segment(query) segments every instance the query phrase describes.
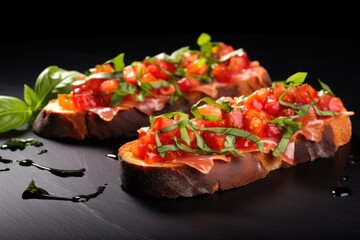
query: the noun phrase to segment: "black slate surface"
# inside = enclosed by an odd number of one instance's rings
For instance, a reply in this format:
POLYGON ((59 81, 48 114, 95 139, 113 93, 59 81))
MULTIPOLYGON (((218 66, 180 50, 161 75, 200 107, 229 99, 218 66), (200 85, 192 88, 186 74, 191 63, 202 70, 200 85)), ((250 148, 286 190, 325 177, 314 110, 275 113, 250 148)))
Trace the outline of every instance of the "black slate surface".
MULTIPOLYGON (((58 141, 41 138, 25 128, 0 134, 0 145, 12 137, 26 138, 33 137, 44 143, 42 147, 31 146, 21 151, 0 150, 0 156, 4 159, 18 160, 31 159, 40 164, 62 169, 86 169, 85 176, 62 178, 33 167, 24 167, 14 162, 9 164, 0 162, 0 170, 9 167, 10 171, 0 171, 0 239, 221 239, 358 239, 360 235, 360 166, 359 162, 360 130, 359 118, 360 106, 358 85, 360 80, 359 39, 354 37, 328 36, 272 35, 249 35, 220 33, 212 35, 214 40, 223 41, 237 48, 244 47, 252 60, 259 60, 262 65, 267 68, 273 80, 282 80, 299 70, 309 72, 308 82, 319 88, 317 77, 327 84, 343 101, 348 110, 355 111, 355 115, 351 117, 353 125, 352 142, 341 148, 335 158, 319 160, 291 168, 274 171, 261 180, 240 188, 207 196, 174 200, 137 197, 124 192, 120 186, 118 161, 108 158, 106 154, 115 152, 119 146, 130 139, 114 139, 103 141, 58 141), (77 195, 95 193, 97 186, 106 186, 103 193, 87 202, 77 203, 66 201, 31 199, 23 200, 21 195, 31 180, 52 194, 69 197, 77 195), (350 178, 343 183, 353 192, 350 197, 332 197, 331 192, 343 174, 350 178), (44 148, 49 152, 39 154, 44 148), (355 162, 344 169, 350 161, 355 162)), ((186 45, 196 47, 197 34, 140 35, 90 36, 77 37, 18 38, 0 42, 0 94, 22 98, 24 83, 33 86, 39 73, 47 66, 54 65, 70 70, 83 71, 124 52, 126 63, 165 51, 169 52, 186 45)))

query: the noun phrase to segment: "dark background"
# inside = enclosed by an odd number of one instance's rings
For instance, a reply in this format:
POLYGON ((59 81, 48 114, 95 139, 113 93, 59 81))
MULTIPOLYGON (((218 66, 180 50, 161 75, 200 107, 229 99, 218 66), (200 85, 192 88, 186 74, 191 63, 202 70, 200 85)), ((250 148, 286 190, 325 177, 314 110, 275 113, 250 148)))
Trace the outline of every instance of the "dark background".
POLYGON ((194 7, 194 3, 180 2, 162 3, 168 9, 161 9, 154 3, 135 3, 128 6, 124 3, 117 6, 107 2, 88 4, 76 9, 72 3, 63 2, 53 6, 21 5, 7 9, 11 17, 3 18, 0 41, 0 95, 8 95, 22 98, 23 85, 27 84, 32 87, 39 73, 49 65, 57 65, 65 69, 83 71, 124 52, 126 63, 165 51, 169 52, 186 45, 196 48, 196 40, 201 32, 208 32, 215 41, 223 41, 237 48, 243 47, 252 60, 258 60, 269 72, 272 80, 282 80, 299 70, 309 72, 308 81, 318 89, 317 77, 327 84, 343 101, 347 108, 356 113, 351 118, 353 126, 353 137, 350 143, 340 149, 335 158, 323 159, 291 168, 274 171, 264 179, 237 189, 189 199, 154 199, 134 196, 123 191, 120 186, 118 162, 106 157, 107 153, 113 152, 129 139, 124 138, 101 141, 64 141, 45 139, 35 135, 29 130, 23 129, 0 134, 0 145, 12 137, 34 137, 45 143, 42 148, 29 147, 22 151, 0 150, 0 157, 13 160, 29 158, 41 164, 57 168, 70 169, 87 168, 82 178, 61 178, 32 167, 25 168, 14 163, 7 165, 0 162, 0 168, 9 167, 10 171, 0 172, 0 239, 228 239, 360 239, 360 169, 359 165, 360 127, 359 120, 360 106, 358 86, 360 79, 359 40, 357 33, 355 8, 345 3, 317 7, 294 1, 291 6, 255 3, 252 7, 242 2, 236 3, 201 1, 199 7, 194 7), (32 178, 41 187, 53 194, 70 197, 79 194, 88 194, 94 192, 97 186, 107 184, 104 193, 85 203, 29 199, 25 200, 20 197, 32 178), (341 175, 350 177, 344 184, 352 190, 352 196, 341 198, 332 197, 331 190, 338 184, 341 175), (40 149, 47 149, 48 153, 39 156, 40 149), (357 162, 343 169, 351 161, 357 162))

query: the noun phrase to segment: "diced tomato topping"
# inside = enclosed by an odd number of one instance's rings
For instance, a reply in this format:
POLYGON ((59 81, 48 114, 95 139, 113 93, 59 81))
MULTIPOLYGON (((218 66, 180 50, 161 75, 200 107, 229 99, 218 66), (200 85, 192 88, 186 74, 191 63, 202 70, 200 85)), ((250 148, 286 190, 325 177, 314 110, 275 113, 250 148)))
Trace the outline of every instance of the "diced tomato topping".
POLYGON ((75 108, 73 103, 72 96, 71 96, 68 94, 58 94, 57 98, 60 106, 64 109, 69 110, 74 110, 75 108))
POLYGON ((263 89, 258 90, 248 97, 246 99, 244 103, 245 106, 261 110, 263 109, 267 99, 270 94, 270 91, 267 89, 263 88, 263 89))
POLYGON ((287 92, 283 95, 282 100, 289 103, 294 103, 295 101, 295 96, 296 88, 291 86, 290 86, 287 90, 283 84, 280 84, 276 83, 273 92, 275 98, 278 99, 286 90, 287 92))
POLYGON ((140 79, 141 82, 154 82, 159 80, 151 73, 145 73, 140 79))
POLYGON ((96 68, 96 73, 107 72, 111 73, 115 71, 111 65, 109 64, 105 64, 101 65, 96 65, 95 70, 96 68))
POLYGON ((172 119, 167 118, 159 116, 160 117, 156 117, 151 127, 153 131, 158 131, 162 129, 172 125, 176 123, 176 121, 172 119))
POLYGON ((296 102, 300 104, 309 104, 316 101, 318 96, 317 91, 311 86, 307 84, 303 84, 303 85, 297 87, 296 93, 295 98, 296 96, 296 102))
POLYGON ((278 140, 282 137, 283 130, 277 125, 275 124, 266 124, 264 132, 264 137, 266 138, 270 138, 278 140))
POLYGON ((241 110, 239 109, 235 109, 229 113, 225 113, 224 112, 223 117, 225 120, 226 127, 235 127, 239 129, 242 129, 243 127, 243 115, 241 110))
POLYGON ((165 87, 158 89, 158 93, 161 95, 164 95, 169 96, 175 93, 175 89, 174 85, 171 84, 169 85, 166 87, 165 87))
POLYGON ((217 58, 219 58, 229 53, 234 51, 233 47, 224 43, 220 42, 222 43, 220 43, 212 48, 212 57, 217 58))
POLYGON ((189 64, 186 68, 186 72, 188 75, 192 75, 203 76, 205 75, 208 67, 207 63, 201 60, 195 60, 193 63, 189 64))
POLYGON ((198 53, 186 52, 182 55, 182 60, 181 65, 184 69, 185 68, 191 64, 201 56, 198 53))
POLYGON ((225 135, 223 134, 219 134, 212 132, 208 131, 204 131, 203 133, 203 137, 206 144, 211 148, 215 150, 219 151, 224 148, 225 139, 225 135))
POLYGON ((272 119, 273 117, 265 112, 261 110, 249 108, 245 113, 244 120, 244 129, 256 135, 261 138, 265 135, 264 134, 267 123, 266 121, 272 119))
POLYGON ((110 79, 102 82, 100 86, 100 90, 101 94, 106 95, 108 95, 115 92, 118 87, 119 89, 120 84, 119 83, 116 79, 110 79))
POLYGON ((141 138, 139 138, 139 144, 133 149, 131 149, 131 150, 135 157, 137 157, 141 159, 145 159, 144 158, 146 151, 147 153, 148 147, 152 148, 157 145, 156 144, 155 138, 155 134, 153 131, 149 131, 145 133, 147 134, 141 136, 141 138))
POLYGON ((188 92, 200 85, 200 81, 197 80, 188 76, 187 77, 181 78, 181 79, 177 81, 177 83, 179 87, 182 92, 188 92))
POLYGON ((248 55, 244 52, 239 56, 235 56, 231 58, 229 64, 228 68, 231 73, 241 73, 244 69, 248 69, 249 68, 251 63, 248 57, 248 55))
POLYGON ((159 79, 166 80, 170 79, 172 73, 175 72, 176 69, 173 63, 167 62, 166 61, 154 58, 151 59, 157 63, 155 64, 145 60, 145 64, 147 68, 147 71, 152 74, 155 78, 159 79))
POLYGON ((268 96, 264 104, 263 110, 268 113, 274 116, 278 116, 281 108, 279 101, 275 98, 273 94, 272 94, 268 96))
POLYGON ((258 149, 255 143, 251 141, 241 137, 238 137, 235 141, 235 147, 240 151, 256 151, 258 149))
POLYGON ((330 112, 331 111, 339 112, 344 109, 344 106, 340 98, 336 97, 334 97, 330 100, 329 105, 330 112))
POLYGON ((136 85, 137 81, 136 80, 136 73, 134 67, 130 66, 126 66, 123 70, 123 76, 124 80, 130 84, 136 85))
POLYGON ((220 119, 222 115, 222 113, 221 109, 215 106, 207 104, 205 104, 198 107, 198 109, 199 113, 204 116, 216 116, 220 119))
POLYGON ((327 94, 325 94, 321 96, 319 101, 317 105, 318 106, 320 110, 340 112, 341 111, 344 109, 344 106, 340 98, 332 96, 333 95, 327 94))
POLYGON ((104 107, 108 106, 108 104, 104 96, 100 95, 79 94, 78 94, 77 94, 73 96, 73 103, 76 109, 83 110, 85 110, 98 107, 104 107))
POLYGON ((223 64, 216 64, 214 68, 211 73, 212 75, 218 82, 227 83, 231 82, 232 78, 232 75, 229 69, 223 64))

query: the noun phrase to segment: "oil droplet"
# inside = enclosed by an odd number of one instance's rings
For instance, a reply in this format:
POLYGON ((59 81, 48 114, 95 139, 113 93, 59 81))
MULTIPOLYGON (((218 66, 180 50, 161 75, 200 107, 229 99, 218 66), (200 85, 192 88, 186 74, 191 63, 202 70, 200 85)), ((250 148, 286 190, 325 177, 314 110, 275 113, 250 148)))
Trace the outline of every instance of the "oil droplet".
POLYGON ((340 178, 341 180, 345 181, 349 179, 349 176, 345 175, 341 175, 340 178))
POLYGON ((352 193, 352 192, 349 188, 342 186, 338 186, 340 187, 335 187, 331 192, 334 197, 347 197, 351 195, 352 193))
POLYGON ((116 160, 118 160, 118 158, 117 154, 113 153, 110 153, 106 154, 106 157, 116 160))
POLYGON ((44 149, 42 150, 38 153, 40 155, 48 152, 48 150, 44 149))

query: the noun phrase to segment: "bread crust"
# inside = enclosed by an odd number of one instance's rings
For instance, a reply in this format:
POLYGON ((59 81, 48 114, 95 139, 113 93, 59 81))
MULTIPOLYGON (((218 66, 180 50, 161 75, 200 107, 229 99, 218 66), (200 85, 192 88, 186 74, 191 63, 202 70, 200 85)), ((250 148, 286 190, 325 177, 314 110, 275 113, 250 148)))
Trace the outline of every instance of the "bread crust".
POLYGON ((212 194, 217 191, 230 189, 240 187, 265 177, 269 172, 280 168, 293 166, 320 158, 328 158, 334 156, 339 147, 349 142, 351 138, 351 122, 348 116, 341 115, 336 117, 327 123, 322 133, 322 137, 320 141, 316 142, 305 139, 305 137, 299 134, 296 138, 295 143, 294 164, 292 165, 281 160, 280 157, 274 158, 271 153, 246 153, 244 157, 234 156, 229 163, 221 161, 214 161, 214 166, 208 174, 204 174, 189 166, 182 164, 163 164, 159 163, 155 164, 147 164, 140 160, 134 158, 129 149, 137 140, 125 144, 119 148, 118 154, 120 162, 120 176, 123 189, 134 194, 156 197, 176 198, 181 197, 192 197, 201 194, 212 194))
MULTIPOLYGON (((118 111, 117 115, 110 121, 104 120, 94 113, 89 111, 79 111, 63 110, 59 105, 57 99, 50 101, 48 105, 43 108, 36 118, 32 126, 32 130, 38 135, 43 137, 55 139, 69 138, 73 139, 82 140, 86 138, 95 138, 99 139, 116 138, 121 136, 132 137, 137 136, 137 130, 142 127, 149 125, 149 116, 135 108, 127 109, 129 110, 118 111)), ((270 86, 271 82, 270 78, 265 68, 258 66, 251 70, 254 73, 243 80, 241 79, 232 84, 219 84, 217 87, 218 94, 216 98, 224 96, 232 97, 249 94, 260 88, 270 86)), ((197 92, 192 94, 187 99, 183 98, 172 104, 166 104, 163 109, 154 113, 153 115, 159 115, 165 113, 179 110, 189 114, 192 105, 206 95, 197 92)))

